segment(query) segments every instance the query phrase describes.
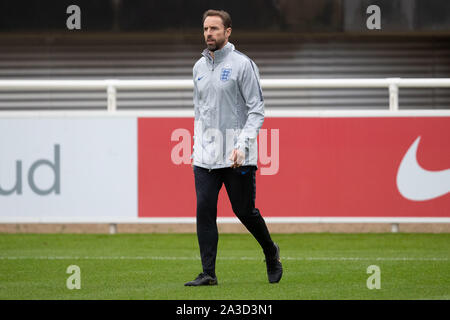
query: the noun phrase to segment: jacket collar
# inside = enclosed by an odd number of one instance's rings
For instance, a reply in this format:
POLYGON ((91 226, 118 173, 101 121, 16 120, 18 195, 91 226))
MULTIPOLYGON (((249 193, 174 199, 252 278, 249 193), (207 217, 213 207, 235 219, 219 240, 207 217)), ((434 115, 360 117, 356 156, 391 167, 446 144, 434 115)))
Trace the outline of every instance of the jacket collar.
MULTIPOLYGON (((223 61, 227 55, 235 49, 234 45, 232 43, 228 42, 223 48, 214 52, 214 63, 217 64, 223 61)), ((212 58, 210 54, 208 49, 206 47, 202 53, 202 55, 206 57, 208 62, 212 62, 212 58)))

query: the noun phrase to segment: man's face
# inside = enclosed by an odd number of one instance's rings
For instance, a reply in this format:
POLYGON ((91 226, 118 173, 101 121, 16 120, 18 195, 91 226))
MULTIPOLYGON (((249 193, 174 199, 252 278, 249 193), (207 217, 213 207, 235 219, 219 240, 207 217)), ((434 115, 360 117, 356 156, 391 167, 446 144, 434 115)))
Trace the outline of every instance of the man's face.
POLYGON ((219 16, 207 16, 204 22, 204 37, 208 50, 213 51, 219 50, 226 44, 231 33, 231 28, 225 29, 222 20, 219 16))

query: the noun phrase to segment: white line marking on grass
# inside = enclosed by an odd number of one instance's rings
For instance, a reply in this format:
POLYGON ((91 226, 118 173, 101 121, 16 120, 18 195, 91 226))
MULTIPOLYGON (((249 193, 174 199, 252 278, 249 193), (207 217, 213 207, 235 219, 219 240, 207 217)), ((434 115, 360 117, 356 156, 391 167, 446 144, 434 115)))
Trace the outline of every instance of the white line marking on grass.
POLYGON ((282 257, 282 260, 306 261, 449 261, 450 258, 437 258, 433 257, 427 258, 403 257, 372 257, 374 258, 366 257, 282 257))
MULTIPOLYGON (((166 256, 0 256, 0 260, 164 260, 200 260, 200 257, 166 256)), ((449 261, 450 258, 439 258, 433 257, 427 258, 405 257, 376 257, 372 258, 368 257, 288 257, 290 256, 285 257, 281 256, 282 260, 301 261, 449 261)), ((217 257, 218 260, 263 260, 263 257, 217 257)))

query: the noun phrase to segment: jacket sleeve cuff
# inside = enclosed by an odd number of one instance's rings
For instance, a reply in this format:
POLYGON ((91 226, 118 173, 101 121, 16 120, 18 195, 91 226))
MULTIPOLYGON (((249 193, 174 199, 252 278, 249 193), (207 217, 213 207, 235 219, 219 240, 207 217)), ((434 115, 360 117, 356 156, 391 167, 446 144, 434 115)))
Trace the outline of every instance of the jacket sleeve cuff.
POLYGON ((235 144, 234 148, 237 149, 242 152, 245 153, 248 148, 248 144, 245 140, 245 142, 241 141, 239 141, 235 144))

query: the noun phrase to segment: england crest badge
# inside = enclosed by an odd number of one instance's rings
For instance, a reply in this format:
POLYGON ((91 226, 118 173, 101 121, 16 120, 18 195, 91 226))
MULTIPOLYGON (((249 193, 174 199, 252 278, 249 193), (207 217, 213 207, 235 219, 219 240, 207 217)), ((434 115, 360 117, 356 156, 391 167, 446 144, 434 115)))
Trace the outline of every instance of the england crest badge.
POLYGON ((230 79, 232 70, 231 67, 225 67, 221 69, 220 80, 225 82, 229 80, 230 79))

